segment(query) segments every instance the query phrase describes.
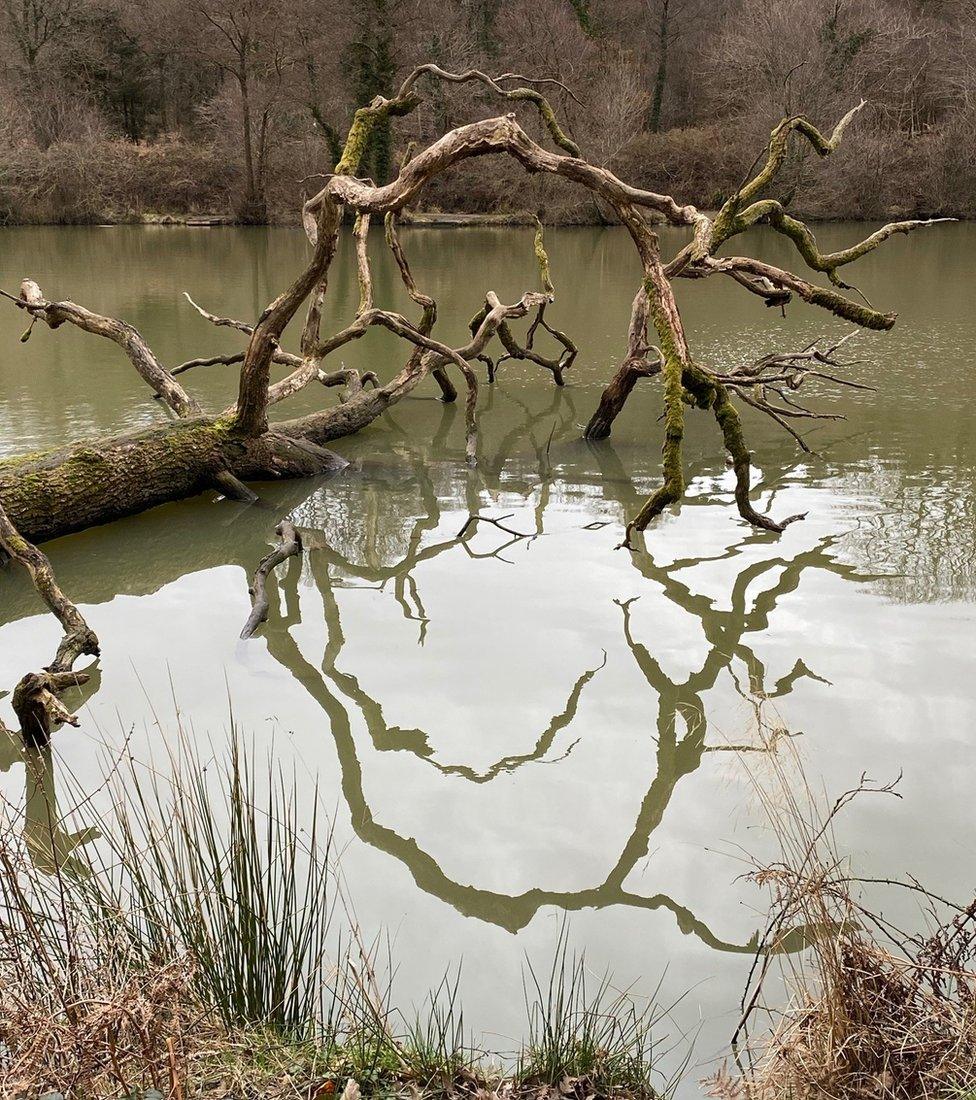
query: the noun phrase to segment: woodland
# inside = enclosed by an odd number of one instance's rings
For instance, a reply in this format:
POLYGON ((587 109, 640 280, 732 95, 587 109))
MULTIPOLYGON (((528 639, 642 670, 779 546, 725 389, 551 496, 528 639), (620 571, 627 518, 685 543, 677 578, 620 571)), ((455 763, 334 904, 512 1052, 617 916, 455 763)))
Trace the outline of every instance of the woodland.
MULTIPOLYGON (((389 98, 414 67, 430 61, 452 71, 520 72, 557 79, 547 91, 562 122, 593 163, 644 189, 675 194, 702 209, 716 209, 741 179, 777 119, 794 114, 837 119, 864 97, 856 146, 839 150, 836 170, 826 171, 806 149, 794 150, 777 179, 777 194, 811 217, 872 218, 974 214, 976 203, 976 10, 972 0, 477 0, 199 0, 165 0, 149 5, 127 0, 4 0, 0 5, 0 222, 94 223, 207 215, 243 221, 296 223, 303 198, 317 189, 314 174, 336 167, 353 113, 378 95, 389 98)), ((614 220, 604 201, 543 176, 526 186, 516 165, 497 163, 489 174, 468 165, 431 181, 420 202, 423 209, 523 217, 535 212, 562 224, 614 220)), ((389 182, 409 141, 425 146, 456 126, 495 114, 491 90, 477 83, 448 91, 438 87, 407 117, 377 125, 359 170, 379 184, 389 182)), ((525 120, 536 139, 539 124, 525 120)))

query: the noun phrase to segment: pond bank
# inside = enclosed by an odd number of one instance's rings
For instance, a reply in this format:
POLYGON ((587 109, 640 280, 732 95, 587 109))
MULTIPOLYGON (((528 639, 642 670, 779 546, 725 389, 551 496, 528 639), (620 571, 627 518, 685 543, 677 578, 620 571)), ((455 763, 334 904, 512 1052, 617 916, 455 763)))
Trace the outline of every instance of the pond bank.
MULTIPOLYGON (((930 893, 913 879, 888 883, 918 892, 939 918, 934 934, 905 940, 861 902, 857 880, 832 846, 839 811, 863 794, 895 794, 896 782, 882 787, 865 780, 833 802, 806 794, 795 804, 785 777, 797 760, 789 736, 759 716, 766 748, 781 755, 774 780, 761 793, 782 850, 773 864, 755 864, 749 879, 770 892, 766 922, 731 1045, 753 1022, 749 1069, 715 1064, 691 1070, 692 1039, 671 1036, 671 1009, 616 985, 610 972, 594 975, 562 924, 551 960, 524 966, 525 1038, 514 1051, 479 1049, 465 1030, 459 967, 431 985, 426 1004, 402 1012, 390 995, 397 962, 392 942, 365 939, 352 916, 333 929, 334 915, 352 913, 332 851, 332 831, 302 827, 294 789, 277 766, 240 749, 235 734, 225 754, 198 756, 178 730, 170 740, 177 767, 171 784, 129 757, 107 782, 113 808, 106 816, 84 817, 105 843, 100 858, 86 863, 71 853, 70 837, 49 818, 4 822, 0 848, 0 1094, 13 1100, 287 1100, 358 1100, 375 1097, 441 1100, 666 1100, 701 1076, 704 1094, 726 1100, 784 1100, 822 1094, 878 1100, 974 1100, 976 1027, 972 1011, 976 903, 959 908, 930 893), (792 977, 789 1005, 761 999, 767 975, 792 977), (661 1071, 661 1047, 687 1051, 670 1075, 661 1071)), ((43 751, 26 754, 27 771, 45 769, 43 751)))
MULTIPOLYGON (((89 222, 72 224, 89 224, 101 226, 142 225, 151 226, 198 227, 238 227, 245 225, 232 213, 167 213, 149 212, 145 213, 99 214, 89 222)), ((401 224, 416 227, 507 227, 533 225, 535 220, 527 214, 511 214, 416 212, 407 211, 402 215, 401 224)), ((21 224, 11 221, 4 224, 12 227, 21 224)), ((270 221, 266 225, 292 224, 270 221)), ((52 222, 31 224, 69 224, 52 222)))

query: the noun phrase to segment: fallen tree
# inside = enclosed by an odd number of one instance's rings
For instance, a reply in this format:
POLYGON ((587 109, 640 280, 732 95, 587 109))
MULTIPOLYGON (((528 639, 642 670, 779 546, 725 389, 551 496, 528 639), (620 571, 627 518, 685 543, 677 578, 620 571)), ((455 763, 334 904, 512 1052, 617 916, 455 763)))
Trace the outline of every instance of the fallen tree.
POLYGON ((118 344, 171 419, 152 428, 75 443, 0 462, 0 488, 7 553, 30 567, 37 543, 212 488, 231 498, 255 500, 247 481, 301 477, 339 470, 345 463, 327 445, 369 425, 431 375, 447 402, 458 396, 448 372, 456 369, 466 388, 467 459, 475 464, 479 382, 473 364, 485 362, 490 384, 504 360, 531 361, 561 386, 578 353, 577 345, 545 317, 555 293, 540 222, 533 240, 541 287, 506 305, 489 289, 463 346, 452 347, 434 338, 437 304, 417 287, 397 232, 398 217, 432 179, 466 159, 500 155, 511 157, 531 173, 551 173, 584 188, 604 203, 627 230, 641 262, 642 276, 633 301, 625 355, 584 432, 591 441, 606 438, 638 379, 660 375, 663 383, 663 482, 628 523, 623 545, 684 493, 682 446, 686 405, 713 414, 735 472, 737 510, 754 526, 779 532, 799 515, 777 521, 754 510, 750 500, 750 454, 733 397, 771 418, 806 446, 796 424, 825 417, 801 404, 798 393, 807 381, 850 386, 835 356, 842 342, 767 357, 746 367, 719 370, 697 360, 690 348, 674 294, 674 279, 726 276, 769 305, 783 307, 795 297, 864 329, 890 330, 896 318, 848 295, 837 272, 898 233, 909 232, 932 221, 893 222, 848 249, 822 254, 811 230, 762 193, 780 171, 793 139, 805 140, 820 157, 833 153, 863 103, 846 114, 827 137, 802 116, 784 119, 772 132, 765 158, 712 218, 668 195, 635 188, 584 158, 537 86, 559 83, 506 74, 495 79, 477 71, 454 74, 428 63, 413 71, 390 99, 380 96, 356 112, 336 168, 322 189, 304 204, 303 222, 313 250, 306 267, 253 323, 214 315, 191 302, 211 323, 239 330, 248 342, 240 354, 193 359, 168 370, 133 326, 67 301, 48 300, 36 282, 24 278, 18 295, 0 291, 31 319, 22 339, 27 340, 38 321, 54 330, 67 323, 118 344), (416 110, 422 78, 452 83, 480 82, 495 96, 533 106, 558 153, 535 142, 510 113, 457 127, 412 157, 409 149, 396 179, 382 186, 355 176, 375 127, 416 110), (351 323, 331 335, 322 334, 322 313, 343 215, 352 214, 361 303, 351 323), (328 356, 377 327, 388 329, 410 346, 407 362, 387 381, 345 369, 330 373, 324 368, 328 356), (366 243, 371 220, 382 216, 388 245, 410 298, 423 310, 419 322, 375 305, 366 243), (807 267, 828 277, 830 289, 752 257, 718 254, 732 239, 759 222, 790 238, 807 267), (178 379, 192 369, 240 364, 236 404, 216 415, 207 413, 178 379), (270 410, 313 384, 345 388, 341 402, 301 418, 271 421, 270 410), (689 230, 689 241, 665 263, 652 220, 689 230), (280 346, 286 327, 306 307, 297 355, 280 346), (560 346, 556 357, 541 354, 534 343, 541 330, 560 346), (532 316, 527 335, 520 341, 512 322, 532 316), (503 350, 496 359, 488 352, 495 339, 503 350), (286 368, 282 378, 271 380, 274 367, 286 368))
MULTIPOLYGON (((605 439, 638 378, 662 375, 665 421, 663 483, 629 524, 627 539, 683 494, 681 443, 686 405, 713 413, 736 472, 738 511, 752 524, 779 531, 786 524, 758 514, 749 503, 749 454, 733 395, 795 433, 795 422, 820 416, 800 405, 796 393, 808 378, 849 385, 841 376, 816 369, 812 350, 768 358, 748 369, 722 372, 698 361, 691 352, 673 292, 674 279, 727 276, 771 305, 783 306, 795 296, 863 328, 889 330, 896 318, 846 296, 838 271, 891 237, 932 222, 907 221, 890 224, 849 249, 823 254, 809 228, 761 193, 782 168, 792 138, 805 139, 821 157, 833 153, 860 106, 847 113, 827 137, 803 117, 786 118, 772 133, 764 164, 731 195, 714 218, 664 195, 632 187, 584 159, 533 80, 510 74, 495 79, 476 71, 456 74, 425 64, 409 75, 393 98, 378 97, 356 112, 334 175, 304 206, 303 221, 313 248, 308 265, 252 324, 199 311, 215 324, 239 329, 249 340, 241 354, 193 359, 169 371, 132 326, 67 301, 48 301, 36 283, 25 278, 18 295, 3 293, 31 317, 25 340, 38 320, 54 330, 67 323, 118 343, 173 421, 134 433, 86 441, 0 463, 0 494, 10 519, 27 539, 41 541, 211 488, 248 500, 247 480, 303 476, 342 468, 328 444, 365 427, 432 374, 447 401, 457 396, 447 370, 456 367, 467 387, 468 459, 473 460, 478 383, 471 363, 486 361, 490 382, 504 359, 528 360, 548 371, 559 385, 578 354, 574 342, 545 319, 554 291, 540 225, 534 238, 542 290, 526 292, 518 302, 504 306, 490 290, 472 324, 469 344, 454 349, 433 338, 437 304, 417 288, 397 233, 397 217, 434 177, 469 158, 507 154, 531 173, 545 172, 565 178, 600 197, 629 232, 644 271, 633 304, 626 354, 585 431, 588 439, 605 439), (477 81, 502 98, 533 105, 559 153, 534 142, 511 113, 456 128, 404 163, 396 179, 382 187, 355 177, 373 129, 390 118, 407 115, 422 102, 417 89, 423 77, 454 83, 477 81), (387 382, 367 389, 355 371, 325 372, 326 358, 380 325, 412 345, 407 363, 387 382), (353 213, 361 305, 350 325, 327 337, 321 334, 322 309, 344 209, 353 213), (386 238, 410 297, 423 309, 419 323, 375 306, 366 243, 371 218, 384 217, 386 238), (732 239, 760 221, 791 239, 808 267, 829 277, 831 290, 751 257, 717 254, 732 239), (190 369, 240 362, 238 402, 217 416, 207 414, 177 378, 190 369), (268 410, 314 383, 347 387, 344 402, 308 416, 270 424, 268 410), (691 231, 690 241, 666 263, 648 216, 691 231), (297 356, 279 346, 286 327, 303 305, 307 311, 297 356), (560 343, 558 357, 542 356, 533 344, 540 329, 560 343), (525 341, 517 339, 510 323, 533 314, 525 341), (497 337, 504 353, 494 361, 487 348, 497 337), (275 364, 289 368, 283 379, 271 381, 275 364)), ((820 366, 834 360, 818 352, 820 366)))

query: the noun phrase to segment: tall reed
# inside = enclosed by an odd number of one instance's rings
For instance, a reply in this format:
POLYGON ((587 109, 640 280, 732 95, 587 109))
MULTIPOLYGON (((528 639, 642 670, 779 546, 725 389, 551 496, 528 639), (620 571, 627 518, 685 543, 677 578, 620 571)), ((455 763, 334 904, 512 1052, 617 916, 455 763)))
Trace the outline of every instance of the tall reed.
POLYGON ((328 1097, 352 1079, 366 1096, 402 1089, 434 1097, 504 1087, 509 1094, 653 1097, 654 1055, 652 1034, 662 1015, 615 990, 608 974, 593 984, 582 956, 570 956, 567 928, 561 930, 545 987, 529 963, 525 985, 529 1038, 522 1052, 508 1056, 508 1070, 466 1038, 458 972, 441 977, 418 1012, 398 1012, 392 999, 395 948, 363 940, 341 893, 332 855, 332 823, 323 820, 315 791, 308 806, 298 800, 294 776, 241 746, 233 730, 228 751, 204 755, 180 728, 160 768, 139 763, 126 753, 109 767, 104 813, 83 797, 88 861, 64 852, 64 823, 51 820, 22 828, 14 819, 0 836, 0 1096, 58 1090, 66 1096, 112 1097, 146 1087, 187 1098, 209 1078, 252 1091, 265 1079, 299 1077, 328 1097))

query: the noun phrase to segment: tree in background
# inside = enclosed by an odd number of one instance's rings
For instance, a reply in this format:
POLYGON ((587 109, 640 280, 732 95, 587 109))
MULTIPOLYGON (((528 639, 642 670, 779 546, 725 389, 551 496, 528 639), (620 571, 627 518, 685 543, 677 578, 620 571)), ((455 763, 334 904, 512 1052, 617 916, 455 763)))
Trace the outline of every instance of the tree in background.
POLYGON ((284 76, 294 63, 286 48, 285 28, 280 18, 278 7, 272 0, 199 0, 189 8, 196 32, 189 46, 191 55, 210 65, 225 76, 236 92, 243 164, 243 186, 237 213, 243 222, 267 221, 266 181, 269 145, 275 112, 282 96, 284 76))
MULTIPOLYGON (((394 14, 390 0, 365 0, 362 4, 357 36, 349 49, 355 107, 367 107, 376 96, 388 97, 392 95, 396 66, 394 58, 394 14)), ((362 171, 377 182, 385 182, 389 177, 393 158, 392 133, 389 120, 385 118, 371 133, 362 162, 362 171)))
POLYGON ((2 0, 2 10, 5 30, 20 57, 23 65, 31 76, 36 75, 40 56, 50 44, 56 42, 71 30, 76 16, 81 6, 81 0, 31 0, 27 3, 16 0, 2 0))
POLYGON ((656 5, 656 44, 657 56, 650 111, 648 122, 649 128, 652 132, 658 132, 661 127, 661 113, 667 79, 667 70, 669 47, 674 30, 672 26, 672 17, 678 13, 672 9, 672 0, 648 0, 648 7, 651 11, 656 5))
MULTIPOLYGON (((244 220, 294 216, 302 179, 334 167, 354 111, 391 91, 411 66, 428 59, 451 71, 530 72, 562 82, 548 89, 557 110, 598 160, 648 188, 679 191, 706 207, 741 180, 764 133, 785 112, 824 116, 844 111, 852 95, 868 98, 860 154, 841 173, 824 173, 806 149, 793 150, 776 183, 780 195, 803 194, 806 214, 877 217, 895 213, 976 213, 976 2, 969 0, 616 0, 175 0, 0 0, 0 218, 95 218, 120 208, 225 210, 230 203, 244 220), (177 147, 186 164, 150 156, 127 149, 131 145, 177 147)), ((484 211, 546 208, 556 220, 594 220, 595 207, 552 180, 532 179, 512 188, 512 165, 500 165, 497 180, 462 170, 453 181, 434 180, 427 197, 432 204, 484 211)), ((483 86, 436 90, 396 136, 384 122, 372 133, 361 170, 376 181, 388 180, 403 148, 491 109, 483 86)))

